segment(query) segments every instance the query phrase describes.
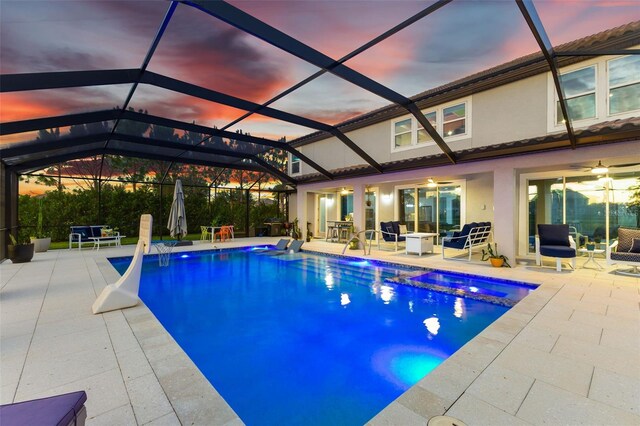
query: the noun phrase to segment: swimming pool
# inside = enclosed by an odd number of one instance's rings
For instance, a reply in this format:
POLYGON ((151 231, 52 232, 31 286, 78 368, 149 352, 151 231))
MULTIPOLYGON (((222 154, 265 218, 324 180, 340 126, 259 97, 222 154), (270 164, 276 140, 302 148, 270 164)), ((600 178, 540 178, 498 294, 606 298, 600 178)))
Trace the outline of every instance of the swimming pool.
MULTIPOLYGON (((390 281, 425 275, 425 270, 392 268, 387 265, 320 256, 300 255, 268 256, 245 250, 217 252, 194 252, 173 255, 170 268, 159 268, 155 256, 145 258, 139 296, 212 384, 247 425, 274 425, 278 424, 323 425, 330 424, 353 425, 363 424, 506 311, 507 307, 420 288, 397 284, 390 281)), ((110 260, 122 274, 131 259, 110 260)))

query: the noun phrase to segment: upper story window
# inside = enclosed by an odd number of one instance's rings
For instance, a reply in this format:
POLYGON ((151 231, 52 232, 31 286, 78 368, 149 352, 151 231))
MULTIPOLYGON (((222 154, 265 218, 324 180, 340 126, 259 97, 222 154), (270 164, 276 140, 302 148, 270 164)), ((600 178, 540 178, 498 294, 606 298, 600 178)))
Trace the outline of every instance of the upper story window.
MULTIPOLYGON (((569 117, 574 127, 583 128, 599 123, 615 119, 624 119, 636 116, 640 110, 640 57, 636 55, 630 55, 613 58, 605 57, 595 58, 561 69, 560 79, 568 109, 569 117)), ((564 131, 564 120, 551 74, 548 73, 548 91, 550 102, 548 112, 548 132, 564 131)))
POLYGON ((464 103, 443 109, 443 132, 445 137, 462 134, 466 134, 466 104, 464 103))
POLYGON ((609 91, 608 95, 609 103, 609 114, 612 115, 640 109, 640 59, 637 55, 624 57, 608 61, 608 81, 609 91))
MULTIPOLYGON (((417 137, 417 143, 419 144, 428 142, 433 140, 431 137, 424 129, 416 119, 418 128, 417 137)), ((433 127, 437 129, 437 120, 436 111, 424 114, 425 117, 433 127)))
POLYGON ((294 155, 290 155, 290 174, 292 175, 299 174, 301 171, 301 163, 299 158, 294 155))
MULTIPOLYGON (((596 66, 589 67, 566 73, 560 76, 560 81, 564 91, 565 99, 567 103, 569 117, 574 121, 596 117, 596 66)), ((556 123, 560 124, 564 122, 559 100, 556 103, 556 123)))
MULTIPOLYGON (((423 112, 424 116, 442 137, 446 141, 454 141, 464 139, 470 137, 470 112, 471 98, 467 98, 462 102, 456 102, 437 107, 435 110, 423 112)), ((392 151, 399 151, 421 147, 435 144, 434 140, 421 125, 415 117, 411 116, 404 116, 392 122, 392 151)))
POLYGON ((412 119, 408 118, 394 123, 394 143, 396 148, 408 146, 412 145, 412 119))

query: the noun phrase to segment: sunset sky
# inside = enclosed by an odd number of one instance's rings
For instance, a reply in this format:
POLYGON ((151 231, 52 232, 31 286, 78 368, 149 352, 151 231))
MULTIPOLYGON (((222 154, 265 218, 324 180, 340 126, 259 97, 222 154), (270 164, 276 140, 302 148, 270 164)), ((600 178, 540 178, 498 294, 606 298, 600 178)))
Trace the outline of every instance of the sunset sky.
MULTIPOLYGON (((58 71, 139 68, 169 5, 167 1, 19 1, 1 0, 0 5, 0 70, 1 74, 58 71)), ((347 62, 348 66, 404 95, 409 96, 536 51, 537 45, 514 1, 455 0, 450 4, 347 62)), ((255 102, 262 103, 317 71, 315 67, 189 6, 180 3, 149 65, 149 70, 255 102)), ((230 3, 331 57, 338 59, 428 6, 432 1, 241 1, 230 3)), ((639 19, 638 0, 539 0, 534 3, 551 40, 556 45, 639 19)), ((122 105, 130 89, 129 85, 82 88, 0 94, 0 122, 107 109, 122 105)), ((270 106, 333 125, 389 103, 332 75, 326 74, 270 106)), ((242 115, 243 111, 142 84, 136 91, 130 106, 169 118, 212 126, 222 127, 242 115)), ((254 115, 229 129, 276 139, 285 135, 289 140, 313 131, 305 128, 254 115)), ((15 135, 1 140, 29 139, 33 135, 15 135)))

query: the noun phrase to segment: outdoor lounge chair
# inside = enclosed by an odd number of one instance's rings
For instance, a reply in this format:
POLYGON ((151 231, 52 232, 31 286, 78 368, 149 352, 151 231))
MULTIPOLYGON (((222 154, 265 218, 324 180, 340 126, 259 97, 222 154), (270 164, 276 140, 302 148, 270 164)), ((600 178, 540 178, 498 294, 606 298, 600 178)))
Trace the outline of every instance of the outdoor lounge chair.
POLYGON ((492 227, 491 222, 472 222, 468 224, 465 224, 460 231, 455 231, 452 236, 444 237, 442 239, 442 258, 445 259, 445 249, 468 250, 468 260, 471 261, 472 251, 474 248, 483 246, 491 240, 492 232, 492 227))
POLYGON ((640 244, 640 229, 620 227, 618 230, 618 240, 614 242, 607 249, 607 264, 612 265, 628 265, 632 267, 630 270, 616 270, 616 273, 635 276, 640 276, 640 244))
POLYGON ((304 242, 303 240, 295 240, 291 242, 291 243, 286 249, 282 250, 271 250, 264 253, 265 254, 273 256, 281 255, 291 253, 298 253, 300 250, 304 242))
POLYGON ((3 425, 45 425, 74 426, 84 426, 87 414, 84 404, 87 399, 86 391, 78 391, 70 393, 38 399, 10 404, 0 406, 0 418, 3 425))
POLYGON ((394 244, 395 251, 398 251, 400 242, 405 242, 406 240, 405 236, 400 236, 400 221, 390 221, 388 222, 380 222, 380 231, 384 242, 390 243, 394 244))
POLYGON ((284 251, 287 247, 290 241, 290 239, 280 239, 277 244, 276 244, 274 249, 267 248, 257 249, 256 251, 260 252, 279 251, 284 251))
POLYGON ((563 224, 538 224, 538 234, 535 239, 536 255, 536 265, 540 266, 542 263, 541 256, 556 257, 556 269, 559 273, 562 268, 561 259, 571 259, 571 265, 574 270, 576 267, 576 243, 570 235, 569 225, 563 224))

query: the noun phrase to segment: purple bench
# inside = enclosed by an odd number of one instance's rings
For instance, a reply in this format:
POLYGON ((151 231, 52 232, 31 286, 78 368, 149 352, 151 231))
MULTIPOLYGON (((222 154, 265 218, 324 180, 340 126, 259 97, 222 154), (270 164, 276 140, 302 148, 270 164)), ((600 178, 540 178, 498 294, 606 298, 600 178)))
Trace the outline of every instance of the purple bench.
POLYGON ((78 391, 76 392, 0 406, 0 424, 3 426, 26 426, 30 425, 47 426, 84 426, 86 417, 86 408, 83 406, 87 398, 85 391, 78 391))

